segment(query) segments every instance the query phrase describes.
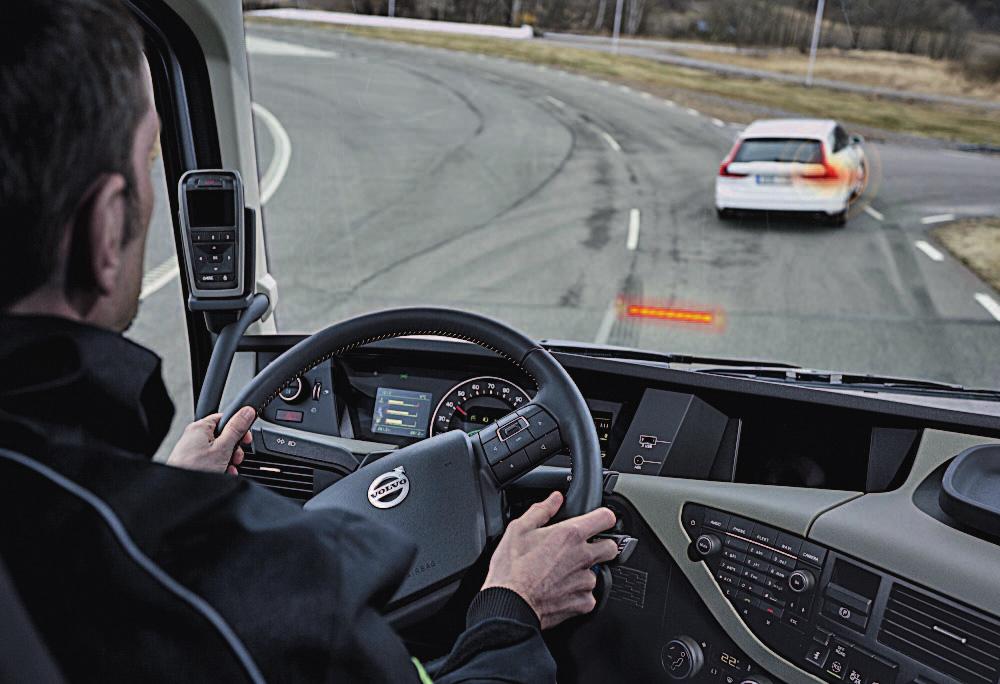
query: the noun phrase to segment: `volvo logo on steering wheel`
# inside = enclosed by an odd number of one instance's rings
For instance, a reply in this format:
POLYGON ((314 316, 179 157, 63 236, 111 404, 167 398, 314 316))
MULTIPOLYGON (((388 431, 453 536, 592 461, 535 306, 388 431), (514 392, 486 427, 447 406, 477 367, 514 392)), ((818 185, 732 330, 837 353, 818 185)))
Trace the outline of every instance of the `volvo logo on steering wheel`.
POLYGON ((388 509, 398 505, 408 496, 410 485, 403 466, 399 466, 391 471, 383 474, 374 479, 368 489, 368 500, 375 508, 388 509))

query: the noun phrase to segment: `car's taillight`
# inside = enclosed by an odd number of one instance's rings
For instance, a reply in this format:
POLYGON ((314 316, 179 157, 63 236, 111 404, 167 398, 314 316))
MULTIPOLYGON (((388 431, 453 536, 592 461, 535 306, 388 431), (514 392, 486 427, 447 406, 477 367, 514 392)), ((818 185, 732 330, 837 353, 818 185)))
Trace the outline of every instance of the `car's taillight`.
POLYGON ((836 167, 830 163, 824 148, 822 151, 822 164, 824 168, 824 174, 818 178, 829 179, 839 179, 839 173, 836 167))
POLYGON ((729 166, 736 154, 742 141, 737 141, 720 164, 718 176, 723 177, 744 177, 748 175, 744 173, 734 173, 729 170, 729 166))

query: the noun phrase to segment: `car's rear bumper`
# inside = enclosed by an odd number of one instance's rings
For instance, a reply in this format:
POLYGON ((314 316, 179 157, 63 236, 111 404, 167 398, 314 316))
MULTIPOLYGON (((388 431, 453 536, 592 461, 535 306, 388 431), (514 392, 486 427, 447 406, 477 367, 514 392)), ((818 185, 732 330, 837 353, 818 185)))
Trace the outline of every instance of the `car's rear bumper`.
POLYGON ((812 187, 802 184, 781 187, 752 185, 744 179, 733 179, 719 178, 716 184, 715 202, 718 209, 808 212, 819 212, 833 215, 843 211, 849 206, 850 190, 841 184, 812 187))

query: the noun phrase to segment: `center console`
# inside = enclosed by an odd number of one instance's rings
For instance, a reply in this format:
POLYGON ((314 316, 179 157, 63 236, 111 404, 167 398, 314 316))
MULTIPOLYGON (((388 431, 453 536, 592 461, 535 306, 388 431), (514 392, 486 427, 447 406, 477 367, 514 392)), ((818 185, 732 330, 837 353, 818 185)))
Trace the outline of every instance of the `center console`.
POLYGON ((785 531, 715 509, 687 503, 683 510, 683 523, 691 540, 690 561, 706 563, 719 587, 755 636, 784 659, 830 683, 877 684, 948 682, 996 683, 1000 677, 1000 623, 992 618, 785 531))

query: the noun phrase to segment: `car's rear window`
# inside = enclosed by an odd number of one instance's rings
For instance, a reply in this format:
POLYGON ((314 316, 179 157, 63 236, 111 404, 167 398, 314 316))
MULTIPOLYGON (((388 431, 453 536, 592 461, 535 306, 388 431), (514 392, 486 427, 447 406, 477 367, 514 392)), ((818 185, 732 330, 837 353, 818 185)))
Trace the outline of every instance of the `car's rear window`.
POLYGON ((743 140, 733 160, 737 162, 787 162, 810 163, 822 163, 823 157, 820 142, 816 140, 788 138, 756 138, 743 140))

